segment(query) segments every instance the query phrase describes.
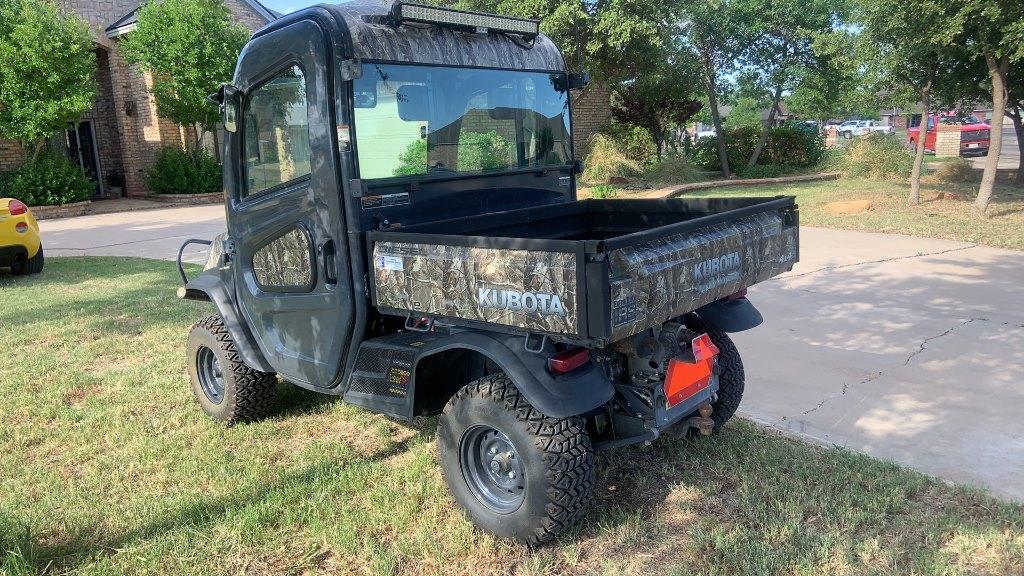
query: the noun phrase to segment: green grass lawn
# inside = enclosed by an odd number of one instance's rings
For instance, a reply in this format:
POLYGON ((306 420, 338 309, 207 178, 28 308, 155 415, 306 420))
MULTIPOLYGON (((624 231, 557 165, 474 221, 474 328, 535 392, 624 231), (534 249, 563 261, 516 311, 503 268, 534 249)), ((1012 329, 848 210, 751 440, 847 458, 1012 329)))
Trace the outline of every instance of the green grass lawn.
POLYGON ((756 196, 795 195, 800 207, 800 220, 803 225, 904 234, 982 243, 991 246, 1024 250, 1024 190, 1008 186, 998 185, 995 197, 989 209, 990 218, 982 218, 974 213, 972 203, 977 194, 977 184, 925 183, 922 188, 922 204, 913 207, 906 203, 909 187, 907 183, 852 179, 753 187, 726 187, 686 193, 684 197, 756 196), (871 211, 852 215, 833 215, 822 210, 825 204, 843 200, 871 200, 871 211), (938 200, 938 192, 954 192, 960 200, 938 200))
MULTIPOLYGON (((970 489, 951 486, 889 463, 842 450, 813 447, 735 420, 717 437, 692 441, 664 438, 652 445, 602 455, 596 506, 575 532, 536 552, 474 531, 447 495, 436 464, 433 417, 404 425, 327 398, 288 387, 277 413, 263 422, 226 429, 204 417, 191 396, 183 358, 186 332, 193 321, 211 311, 205 305, 175 300, 176 274, 172 263, 118 258, 52 258, 41 276, 0 276, 0 342, 4 342, 0 413, 0 574, 460 574, 1014 574, 1021 574, 1024 564, 1024 510, 970 489)), ((805 220, 815 221, 813 202, 802 200, 805 220)))

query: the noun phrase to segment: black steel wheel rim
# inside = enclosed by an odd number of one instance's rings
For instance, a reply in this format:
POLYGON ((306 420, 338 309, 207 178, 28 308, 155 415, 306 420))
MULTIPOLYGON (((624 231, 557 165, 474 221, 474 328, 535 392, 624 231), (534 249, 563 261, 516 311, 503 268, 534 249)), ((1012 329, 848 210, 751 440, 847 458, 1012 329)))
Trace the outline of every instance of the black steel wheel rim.
POLYGON ((465 481, 476 498, 488 508, 495 512, 505 514, 513 512, 521 506, 525 498, 526 490, 526 480, 523 463, 513 443, 503 432, 486 425, 475 425, 466 430, 460 442, 460 464, 465 481))
POLYGON ((199 348, 196 358, 198 380, 205 395, 213 404, 220 404, 224 396, 224 381, 222 369, 219 361, 213 350, 205 346, 199 348))

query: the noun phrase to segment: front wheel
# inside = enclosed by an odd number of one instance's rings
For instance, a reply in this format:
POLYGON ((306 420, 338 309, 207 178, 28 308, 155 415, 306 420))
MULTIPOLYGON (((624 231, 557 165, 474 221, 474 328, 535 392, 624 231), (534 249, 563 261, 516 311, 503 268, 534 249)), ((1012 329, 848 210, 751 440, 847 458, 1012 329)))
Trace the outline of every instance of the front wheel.
POLYGON ((571 525, 583 514, 592 497, 595 480, 595 465, 592 447, 582 417, 554 418, 543 415, 524 398, 506 374, 500 373, 481 378, 465 386, 449 400, 440 419, 438 434, 439 457, 444 478, 453 496, 477 526, 496 535, 535 545, 549 542, 571 525))
POLYGON ((256 420, 266 414, 276 399, 277 393, 276 375, 252 369, 243 362, 228 331, 219 315, 211 315, 196 323, 189 332, 187 346, 188 369, 194 394, 203 410, 211 417, 229 425, 256 420))

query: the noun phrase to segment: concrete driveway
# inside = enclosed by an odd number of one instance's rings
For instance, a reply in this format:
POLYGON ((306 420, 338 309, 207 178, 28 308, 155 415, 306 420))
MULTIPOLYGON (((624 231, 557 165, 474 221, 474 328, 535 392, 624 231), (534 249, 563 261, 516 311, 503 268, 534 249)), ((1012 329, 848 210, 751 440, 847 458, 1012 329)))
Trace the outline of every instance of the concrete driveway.
MULTIPOLYGON (((735 336, 746 365, 747 391, 741 412, 759 422, 817 440, 841 445, 904 464, 933 475, 988 488, 1005 497, 1024 499, 1024 253, 955 242, 869 233, 802 228, 801 261, 791 273, 753 287, 748 296, 764 312, 765 325, 735 336)), ((205 206, 102 215, 41 222, 48 255, 118 255, 173 259, 181 241, 188 237, 211 238, 224 229, 222 206, 205 206)), ((190 261, 203 262, 205 250, 200 246, 188 253, 190 261)))

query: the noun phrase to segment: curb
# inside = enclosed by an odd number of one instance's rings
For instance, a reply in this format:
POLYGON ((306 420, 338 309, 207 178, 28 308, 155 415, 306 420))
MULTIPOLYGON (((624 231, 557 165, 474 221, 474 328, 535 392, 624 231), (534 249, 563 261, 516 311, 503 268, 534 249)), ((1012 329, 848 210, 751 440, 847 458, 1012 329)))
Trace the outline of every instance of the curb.
POLYGON ((824 173, 770 178, 717 180, 705 182, 699 182, 664 188, 633 196, 630 198, 671 198, 679 196, 687 192, 692 191, 735 186, 746 186, 767 185, 813 181, 835 180, 841 178, 841 173, 836 172, 832 173, 824 173))
POLYGON ((92 200, 85 200, 85 201, 60 205, 53 205, 31 206, 30 209, 36 220, 42 220, 81 216, 87 214, 92 200))
POLYGON ((219 191, 218 192, 195 194, 150 194, 142 198, 143 199, 174 206, 180 206, 203 205, 221 203, 224 201, 224 193, 219 191))

